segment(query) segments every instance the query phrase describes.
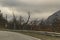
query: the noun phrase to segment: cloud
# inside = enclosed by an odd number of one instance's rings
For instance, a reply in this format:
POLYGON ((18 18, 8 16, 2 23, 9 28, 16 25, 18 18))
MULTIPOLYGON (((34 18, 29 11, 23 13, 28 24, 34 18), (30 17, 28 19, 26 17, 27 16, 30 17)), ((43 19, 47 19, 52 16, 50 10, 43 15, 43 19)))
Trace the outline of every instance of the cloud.
POLYGON ((20 14, 20 15, 25 15, 28 11, 30 11, 32 15, 35 15, 35 17, 38 17, 39 16, 39 17, 45 17, 46 18, 45 16, 47 15, 48 16, 55 12, 55 11, 60 10, 60 0, 0 0, 0 8, 4 13, 8 13, 8 14, 11 14, 13 10, 14 12, 17 12, 15 14, 17 14, 17 15, 20 14), (43 14, 46 14, 46 15, 43 14), (40 15, 40 14, 42 14, 40 15), (13 8, 13 9, 12 9, 13 8), (3 10, 2 10, 3 9, 3 10), (7 11, 7 12, 6 12, 7 11), (48 15, 47 14, 48 14, 48 15), (42 16, 41 15, 42 15, 42 16))
POLYGON ((27 12, 27 10, 40 11, 41 12, 42 11, 46 11, 47 10, 48 12, 49 8, 53 10, 54 7, 55 9, 60 7, 60 1, 58 0, 3 0, 5 1, 0 1, 0 4, 3 6, 11 7, 15 7, 17 9, 26 10, 27 12))

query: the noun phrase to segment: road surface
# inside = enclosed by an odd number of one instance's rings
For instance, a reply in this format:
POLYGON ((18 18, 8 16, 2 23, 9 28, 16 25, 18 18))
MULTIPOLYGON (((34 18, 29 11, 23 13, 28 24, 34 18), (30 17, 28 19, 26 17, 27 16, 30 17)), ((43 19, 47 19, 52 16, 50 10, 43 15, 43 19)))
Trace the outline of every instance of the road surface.
POLYGON ((4 31, 0 31, 0 40, 41 40, 37 38, 36 38, 26 35, 19 33, 12 32, 4 31))

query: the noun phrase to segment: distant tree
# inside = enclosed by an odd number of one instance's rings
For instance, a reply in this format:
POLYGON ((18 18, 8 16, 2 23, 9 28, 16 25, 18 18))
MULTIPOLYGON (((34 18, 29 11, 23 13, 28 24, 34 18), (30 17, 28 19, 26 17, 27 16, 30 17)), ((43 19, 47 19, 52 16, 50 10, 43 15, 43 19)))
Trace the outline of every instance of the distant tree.
POLYGON ((23 26, 24 20, 22 16, 20 16, 19 19, 18 24, 19 22, 19 29, 23 29, 23 26))
POLYGON ((28 24, 28 23, 30 19, 30 15, 31 17, 30 12, 28 12, 28 18, 26 23, 24 24, 28 24))
POLYGON ((45 25, 45 23, 43 19, 41 20, 40 21, 39 25, 45 25))
POLYGON ((8 24, 7 15, 6 13, 5 21, 6 19, 5 28, 8 28, 8 24))
POLYGON ((30 16, 30 12, 28 12, 28 18, 26 22, 24 23, 23 24, 23 29, 28 29, 28 26, 27 26, 29 22, 31 14, 30 16))
POLYGON ((38 21, 39 20, 35 19, 31 21, 31 24, 34 25, 38 25, 38 21))
POLYGON ((45 26, 45 22, 44 19, 41 19, 39 25, 39 30, 44 30, 46 25, 45 26))
POLYGON ((18 25, 17 20, 17 19, 15 15, 14 14, 13 12, 13 23, 12 21, 13 25, 13 29, 17 29, 17 23, 18 25))
POLYGON ((20 16, 19 19, 19 23, 21 26, 24 22, 24 20, 22 16, 20 16))
POLYGON ((30 22, 31 28, 31 30, 37 30, 38 28, 38 21, 39 20, 35 19, 30 22))
POLYGON ((2 12, 1 14, 1 9, 0 11, 0 26, 1 28, 5 28, 5 24, 7 21, 3 16, 2 12))

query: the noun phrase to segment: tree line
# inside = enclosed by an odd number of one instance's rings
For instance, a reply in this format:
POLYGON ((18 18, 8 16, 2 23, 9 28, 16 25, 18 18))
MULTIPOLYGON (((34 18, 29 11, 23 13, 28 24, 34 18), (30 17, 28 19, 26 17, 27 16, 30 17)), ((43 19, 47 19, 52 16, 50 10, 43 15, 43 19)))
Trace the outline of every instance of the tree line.
POLYGON ((47 31, 60 32, 60 19, 59 18, 55 18, 53 23, 51 25, 45 22, 47 21, 43 19, 40 20, 36 19, 30 21, 31 16, 29 11, 28 14, 27 12, 28 16, 27 20, 24 20, 24 17, 20 16, 17 21, 17 18, 13 12, 13 19, 9 21, 6 19, 8 19, 7 16, 8 18, 7 14, 6 17, 3 17, 3 12, 2 14, 0 9, 0 29, 5 28, 3 29, 7 29, 20 30, 32 30, 43 31, 47 31))

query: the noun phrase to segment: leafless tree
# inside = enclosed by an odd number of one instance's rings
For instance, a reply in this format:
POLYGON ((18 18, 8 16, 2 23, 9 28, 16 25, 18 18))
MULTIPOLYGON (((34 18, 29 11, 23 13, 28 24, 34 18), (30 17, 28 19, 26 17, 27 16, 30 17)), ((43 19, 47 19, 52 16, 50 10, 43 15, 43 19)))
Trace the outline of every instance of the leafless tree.
POLYGON ((28 17, 27 21, 22 25, 24 26, 23 29, 27 29, 27 26, 29 22, 31 14, 30 16, 30 12, 28 12, 28 17))
POLYGON ((8 28, 8 25, 7 15, 6 13, 6 18, 5 18, 7 21, 5 24, 5 28, 8 28))
POLYGON ((35 20, 31 20, 30 23, 31 27, 30 28, 31 30, 38 29, 38 19, 33 19, 35 20))
POLYGON ((29 21, 30 19, 30 15, 31 17, 30 12, 28 12, 28 19, 26 23, 27 25, 29 21))
POLYGON ((16 17, 13 12, 13 25, 15 30, 16 28, 17 22, 16 17))
POLYGON ((23 29, 23 26, 24 20, 22 16, 20 16, 19 19, 18 23, 19 25, 19 29, 23 29))

